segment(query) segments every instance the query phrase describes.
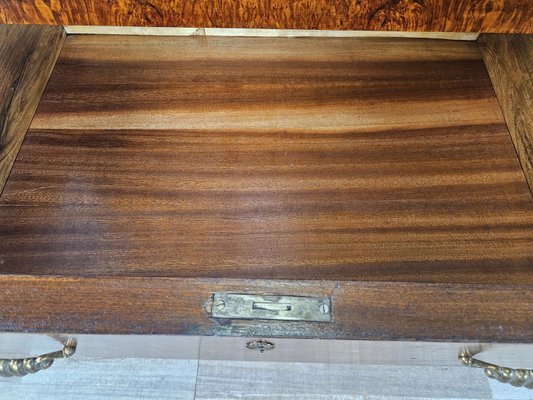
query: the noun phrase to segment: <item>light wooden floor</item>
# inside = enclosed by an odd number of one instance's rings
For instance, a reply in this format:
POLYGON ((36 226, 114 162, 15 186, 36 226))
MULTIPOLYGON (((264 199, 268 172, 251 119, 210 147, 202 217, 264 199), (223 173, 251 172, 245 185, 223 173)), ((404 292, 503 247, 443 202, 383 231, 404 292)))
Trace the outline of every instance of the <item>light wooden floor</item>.
POLYGON ((0 398, 5 399, 11 398, 68 400, 127 399, 255 399, 278 399, 397 400, 447 399, 452 400, 533 400, 533 391, 490 382, 481 371, 459 367, 436 367, 360 366, 340 364, 254 362, 141 359, 126 359, 114 360, 92 359, 82 360, 70 359, 59 362, 49 370, 22 378, 0 379, 0 398))

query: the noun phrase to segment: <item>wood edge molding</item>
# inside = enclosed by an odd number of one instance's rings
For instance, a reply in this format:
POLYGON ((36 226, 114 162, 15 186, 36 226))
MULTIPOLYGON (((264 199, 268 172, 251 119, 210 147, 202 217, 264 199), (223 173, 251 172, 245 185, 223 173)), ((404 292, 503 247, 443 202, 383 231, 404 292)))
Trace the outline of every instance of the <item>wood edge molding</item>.
POLYGON ((479 47, 491 80, 523 170, 533 194, 533 35, 510 35, 482 34, 478 41, 479 47))
POLYGON ((297 37, 334 37, 338 38, 349 37, 385 37, 418 38, 452 40, 474 41, 478 39, 480 33, 444 32, 414 32, 388 31, 318 30, 284 29, 220 28, 191 28, 169 27, 138 27, 116 26, 78 26, 68 25, 64 27, 67 34, 122 35, 163 36, 216 36, 239 37, 282 37, 286 38, 297 37))
POLYGON ((0 331, 37 333, 42 332, 93 334, 147 334, 338 339, 447 341, 512 342, 532 342, 531 321, 533 317, 533 287, 529 285, 424 284, 396 282, 343 282, 337 281, 239 280, 117 277, 93 278, 42 277, 7 275, 0 277, 0 302, 2 309, 0 316, 0 331), (331 296, 333 319, 331 323, 261 320, 212 319, 206 305, 214 292, 224 292, 266 294, 285 294, 307 296, 331 296))
POLYGON ((0 25, 0 70, 5 71, 4 77, 0 77, 0 194, 1 194, 22 143, 35 113, 64 41, 66 34, 62 26, 10 25, 0 25))

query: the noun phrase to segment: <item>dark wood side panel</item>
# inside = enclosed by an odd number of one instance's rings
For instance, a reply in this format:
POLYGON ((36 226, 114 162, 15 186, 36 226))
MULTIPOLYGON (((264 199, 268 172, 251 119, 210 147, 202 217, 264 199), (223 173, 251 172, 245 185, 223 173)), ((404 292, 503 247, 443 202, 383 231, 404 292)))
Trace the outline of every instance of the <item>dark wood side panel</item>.
POLYGON ((63 43, 65 37, 64 28, 47 26, 0 25, 0 193, 1 193, 31 121, 63 43))
POLYGON ((478 42, 507 124, 523 169, 533 193, 533 35, 482 35, 478 42))
POLYGON ((36 1, 0 0, 0 23, 36 23, 78 25, 113 25, 248 28, 311 29, 410 31, 489 32, 533 32, 533 8, 529 0, 368 0, 363 1, 335 0, 290 1, 286 0, 179 0, 175 1, 159 0, 146 1, 134 0, 61 0, 50 2, 36 1))
POLYGON ((3 276, 0 280, 0 330, 10 332, 41 332, 214 335, 221 335, 340 339, 393 339, 451 341, 528 342, 533 340, 531 325, 533 318, 533 287, 529 285, 485 285, 347 282, 227 280, 161 278, 70 278, 3 276), (285 322, 260 320, 213 320, 206 310, 205 303, 215 291, 252 293, 331 296, 334 321, 330 323, 285 322))

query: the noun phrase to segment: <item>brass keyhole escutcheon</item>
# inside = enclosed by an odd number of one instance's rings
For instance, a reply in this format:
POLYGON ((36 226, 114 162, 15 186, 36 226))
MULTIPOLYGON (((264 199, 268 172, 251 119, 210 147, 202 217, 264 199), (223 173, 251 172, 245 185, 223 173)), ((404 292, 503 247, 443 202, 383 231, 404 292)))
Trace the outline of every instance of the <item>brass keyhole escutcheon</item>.
POLYGON ((247 341, 246 347, 251 350, 255 350, 260 352, 261 353, 272 350, 275 348, 275 344, 272 342, 265 340, 260 339, 258 340, 252 340, 248 342, 247 341))

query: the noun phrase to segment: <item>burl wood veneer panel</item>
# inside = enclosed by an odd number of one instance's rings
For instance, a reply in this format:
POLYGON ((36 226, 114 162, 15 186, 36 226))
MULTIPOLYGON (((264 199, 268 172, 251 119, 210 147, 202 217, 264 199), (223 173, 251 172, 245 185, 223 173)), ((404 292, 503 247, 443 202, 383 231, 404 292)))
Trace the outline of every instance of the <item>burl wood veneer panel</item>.
POLYGON ((2 273, 84 276, 146 276, 417 281, 422 282, 533 283, 533 202, 476 43, 421 40, 375 39, 150 38, 152 37, 68 37, 0 202, 2 273))
POLYGON ((35 112, 64 40, 65 34, 63 27, 10 25, 0 25, 0 194, 1 194, 25 135, 35 112))
POLYGON ((67 0, 40 1, 0 0, 0 23, 34 23, 76 25, 197 27, 303 29, 376 30, 383 31, 516 32, 533 33, 533 8, 530 0, 367 0, 360 1, 344 0, 223 0, 219 1, 205 0, 153 0, 149 2, 138 0, 67 0))

